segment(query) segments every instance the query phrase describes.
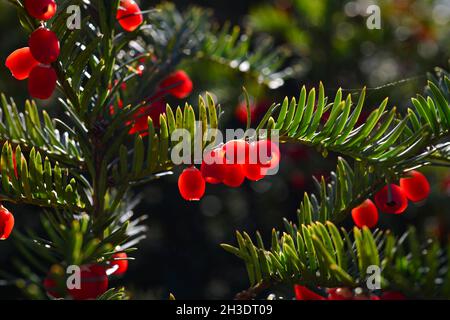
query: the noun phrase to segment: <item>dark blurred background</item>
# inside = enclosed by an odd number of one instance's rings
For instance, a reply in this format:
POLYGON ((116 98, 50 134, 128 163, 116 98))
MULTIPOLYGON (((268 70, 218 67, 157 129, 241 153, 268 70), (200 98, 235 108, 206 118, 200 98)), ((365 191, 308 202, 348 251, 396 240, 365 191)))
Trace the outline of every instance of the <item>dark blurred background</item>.
MULTIPOLYGON (((280 88, 273 90, 259 84, 249 76, 216 64, 205 62, 188 63, 182 66, 194 80, 195 92, 191 95, 193 104, 199 94, 207 90, 213 93, 225 111, 222 127, 244 127, 245 110, 240 107, 243 98, 241 88, 245 84, 254 102, 256 120, 273 101, 280 102, 284 96, 298 96, 300 85, 317 86, 321 80, 332 99, 338 87, 344 87, 344 93, 356 94, 364 85, 369 86, 366 114, 386 96, 390 96, 390 106, 397 105, 402 113, 409 104, 409 98, 422 91, 427 73, 437 66, 447 68, 450 51, 450 0, 431 0, 357 1, 319 0, 213 1, 174 1, 180 9, 193 5, 211 8, 219 24, 229 21, 253 32, 256 37, 263 34, 272 36, 277 45, 283 46, 293 54, 290 63, 297 65, 297 74, 280 88), (366 25, 366 7, 373 2, 381 7, 381 30, 369 30, 366 25)), ((220 243, 235 243, 234 230, 261 231, 263 238, 268 239, 272 228, 282 228, 282 218, 294 219, 298 205, 305 192, 314 191, 311 176, 327 175, 335 166, 335 155, 331 154, 325 159, 315 151, 298 145, 286 145, 281 148, 283 154, 280 174, 255 183, 246 182, 239 190, 209 185, 205 197, 198 203, 189 203, 181 200, 177 187, 178 172, 133 192, 142 195, 142 200, 135 212, 150 215, 148 238, 141 242, 125 278, 115 281, 114 285, 126 285, 133 299, 166 299, 170 291, 179 299, 208 299, 231 298, 249 285, 243 263, 218 247, 220 243)), ((448 170, 427 170, 427 175, 431 180, 433 193, 428 202, 418 207, 412 205, 402 217, 381 215, 380 227, 392 227, 400 232, 405 224, 414 223, 429 233, 437 235, 447 234, 449 219, 450 176, 448 170)), ((10 52, 26 43, 26 38, 11 7, 0 0, 0 58, 3 62, 10 52)), ((12 80, 2 62, 0 69, 0 91, 15 98, 19 103, 27 98, 26 84, 12 80)), ((34 208, 6 204, 16 216, 16 229, 37 228, 39 212, 34 208)), ((0 242, 0 269, 13 273, 15 257, 20 256, 12 242, 0 242)), ((24 298, 14 283, 2 281, 0 276, 0 298, 24 298)), ((57 102, 39 103, 57 114, 57 102)), ((152 6, 159 2, 140 0, 141 7, 152 6)), ((276 288, 285 296, 293 295, 289 288, 276 288)))

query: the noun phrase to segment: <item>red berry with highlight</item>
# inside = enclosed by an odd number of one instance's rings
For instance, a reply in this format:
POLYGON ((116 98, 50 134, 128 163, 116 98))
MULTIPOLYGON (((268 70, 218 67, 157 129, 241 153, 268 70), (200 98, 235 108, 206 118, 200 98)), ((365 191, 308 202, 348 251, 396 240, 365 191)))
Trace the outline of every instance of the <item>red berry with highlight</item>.
POLYGON ((266 166, 261 163, 259 153, 259 142, 253 142, 249 144, 248 151, 249 155, 245 165, 244 166, 244 171, 246 178, 252 181, 258 181, 265 177, 267 173, 268 169, 266 166))
POLYGON ((143 16, 141 10, 136 2, 132 0, 121 0, 120 3, 119 8, 117 12, 116 18, 121 26, 125 31, 132 32, 136 30, 143 22, 143 16))
POLYGON ((28 78, 30 73, 34 67, 38 65, 39 62, 34 58, 29 47, 25 47, 16 50, 10 54, 7 58, 5 63, 6 67, 11 71, 12 76, 18 80, 23 80, 28 78))
POLYGON ((300 285, 295 285, 294 288, 296 299, 297 300, 325 300, 325 297, 322 296, 312 291, 304 286, 300 285))
POLYGON ((43 66, 39 65, 34 68, 30 74, 29 78, 28 87, 29 92, 32 97, 35 98, 44 100, 50 98, 56 88, 57 76, 55 71, 52 67, 48 66, 43 66))
POLYGON ((275 169, 280 163, 281 155, 278 145, 270 140, 258 140, 256 144, 258 159, 258 163, 269 170, 275 169))
POLYGON ((55 33, 47 28, 42 27, 35 30, 31 35, 29 41, 29 46, 32 54, 36 60, 44 64, 50 64, 56 61, 60 53, 60 44, 58 39, 55 33))
POLYGON ((244 140, 232 140, 224 144, 222 148, 225 154, 226 164, 244 164, 248 163, 249 153, 249 143, 244 140))
POLYGON ((81 271, 80 288, 78 289, 68 289, 69 293, 72 298, 76 300, 86 300, 95 299, 107 291, 108 287, 108 278, 104 267, 100 265, 85 265, 80 267, 81 271))
POLYGON ((121 253, 116 253, 112 255, 113 260, 111 261, 110 268, 115 268, 115 271, 111 274, 115 275, 120 276, 126 273, 126 272, 128 268, 128 260, 125 259, 129 258, 125 252, 119 252, 121 253), (117 260, 114 259, 119 259, 117 260))
POLYGON ((9 212, 6 208, 1 205, 0 206, 0 240, 6 240, 10 235, 13 229, 14 225, 14 217, 11 212, 9 212))
POLYGON ((178 182, 179 191, 184 200, 191 201, 199 201, 203 196, 205 192, 205 188, 206 184, 204 179, 200 171, 193 166, 188 168, 183 171, 179 177, 178 182))
POLYGON ((391 196, 389 196, 389 188, 387 185, 378 192, 376 194, 374 198, 376 206, 383 212, 388 213, 396 214, 400 214, 404 212, 408 205, 408 201, 401 188, 397 185, 391 183, 391 196))
POLYGON ((264 167, 259 164, 246 164, 243 166, 245 177, 249 180, 254 181, 258 181, 264 178, 267 172, 267 168, 264 167))
POLYGON ((353 292, 351 289, 344 287, 340 287, 336 288, 331 288, 327 289, 328 296, 327 299, 330 300, 341 300, 339 301, 346 300, 353 300, 354 296, 353 292))
POLYGON ((162 90, 166 91, 175 97, 181 99, 186 98, 192 92, 193 88, 193 84, 186 72, 180 70, 173 73, 161 82, 160 87, 162 90))
POLYGON ((360 205, 352 210, 352 217, 354 222, 357 227, 362 228, 365 226, 369 228, 373 228, 377 225, 379 216, 378 211, 374 203, 369 199, 367 199, 360 205))
POLYGON ((39 20, 43 20, 45 21, 51 19, 54 15, 56 13, 57 7, 55 0, 25 0, 25 7, 29 15, 39 20))
POLYGON ((224 152, 221 147, 215 149, 208 152, 204 155, 202 164, 201 165, 201 172, 206 182, 212 184, 216 184, 220 183, 224 180, 226 172, 224 164, 225 163, 224 152))
POLYGON ((243 165, 237 164, 224 164, 225 174, 223 181, 224 184, 229 187, 236 188, 242 185, 242 184, 245 180, 245 174, 244 170, 243 165))
POLYGON ((429 196, 430 192, 430 185, 427 179, 423 174, 415 170, 408 173, 406 178, 400 178, 400 186, 402 190, 408 199, 414 202, 419 202, 425 200, 429 196))

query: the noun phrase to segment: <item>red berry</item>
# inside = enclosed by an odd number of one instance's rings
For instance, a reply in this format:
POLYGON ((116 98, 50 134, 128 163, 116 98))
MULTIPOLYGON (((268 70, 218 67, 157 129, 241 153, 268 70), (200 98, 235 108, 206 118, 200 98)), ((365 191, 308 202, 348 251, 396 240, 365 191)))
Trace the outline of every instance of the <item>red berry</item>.
POLYGON ((0 240, 6 240, 10 235, 13 229, 14 225, 14 217, 11 212, 9 212, 6 208, 1 205, 0 206, 0 240))
MULTIPOLYGON (((280 151, 278 145, 270 140, 260 140, 256 142, 258 161, 259 165, 260 164, 268 170, 271 170, 275 168, 279 165, 281 156, 280 151)), ((256 151, 252 151, 252 153, 256 151)))
POLYGON ((44 64, 50 64, 56 61, 60 53, 60 44, 58 39, 55 33, 47 28, 42 27, 35 30, 31 35, 29 40, 29 44, 31 52, 35 59, 40 62, 44 64))
POLYGON ((124 275, 128 268, 128 260, 126 260, 128 256, 125 252, 119 252, 121 253, 116 253, 112 255, 112 259, 119 259, 121 260, 112 260, 110 265, 110 269, 115 268, 115 271, 111 274, 119 276, 124 275))
POLYGON ((244 140, 231 140, 224 145, 222 149, 225 153, 225 158, 226 164, 224 164, 225 176, 223 180, 224 184, 230 187, 239 187, 244 181, 246 176, 245 171, 245 166, 249 163, 250 153, 250 145, 244 140))
POLYGON ((403 192, 409 200, 415 202, 419 202, 426 199, 430 193, 430 185, 427 179, 423 174, 419 172, 414 170, 414 171, 409 172, 407 178, 400 178, 400 186, 403 192))
POLYGON ((223 182, 226 186, 234 188, 241 186, 245 179, 244 166, 239 164, 224 164, 225 176, 223 180, 223 182))
POLYGON ((12 76, 18 80, 23 80, 28 78, 31 71, 38 63, 32 55, 29 47, 25 47, 16 50, 9 55, 6 60, 5 64, 12 74, 12 76))
POLYGON ((267 168, 264 167, 259 164, 246 164, 243 166, 245 177, 248 179, 252 181, 258 181, 264 178, 267 172, 267 168))
POLYGON ((108 278, 104 267, 99 265, 85 265, 80 267, 81 271, 80 288, 78 289, 70 289, 68 290, 73 299, 78 300, 82 300, 95 299, 102 294, 107 291, 108 287, 108 278))
POLYGON ((52 278, 46 277, 48 278, 45 278, 43 283, 45 290, 49 296, 53 297, 54 298, 60 298, 58 292, 55 291, 56 286, 56 282, 52 278))
POLYGON ((376 226, 378 222, 378 211, 374 203, 369 199, 367 199, 360 205, 352 210, 352 217, 354 222, 357 227, 362 228, 365 226, 369 228, 372 228, 376 226))
POLYGON ((123 29, 129 32, 132 32, 138 28, 143 22, 143 16, 139 7, 134 0, 121 0, 120 3, 119 8, 117 12, 116 18, 123 29))
POLYGON ((389 197, 389 189, 388 185, 383 188, 376 194, 374 198, 376 206, 383 212, 388 213, 398 214, 402 213, 406 210, 408 203, 407 199, 400 187, 394 184, 391 184, 391 197, 389 197))
POLYGON ((338 288, 327 288, 326 291, 328 294, 335 294, 338 288))
POLYGON ((327 296, 327 300, 337 300, 339 301, 344 300, 348 300, 346 299, 341 296, 334 294, 330 294, 327 296))
MULTIPOLYGON (((247 124, 247 106, 245 102, 241 102, 237 107, 235 111, 235 115, 238 121, 245 124, 246 122, 247 124)), ((252 122, 255 118, 256 114, 256 107, 254 104, 250 104, 250 114, 252 122)))
POLYGON ((160 126, 160 115, 166 112, 166 107, 164 101, 157 101, 147 106, 145 106, 137 110, 133 116, 133 120, 128 122, 127 125, 131 125, 131 130, 130 128, 129 134, 141 133, 141 136, 144 136, 148 134, 147 129, 148 131, 148 116, 152 119, 153 124, 156 128, 160 126))
POLYGON ((354 296, 352 290, 348 288, 344 287, 340 288, 341 287, 337 288, 331 288, 327 289, 328 296, 328 300, 352 300, 354 296))
POLYGON ((253 142, 249 144, 248 151, 249 156, 244 167, 244 171, 246 178, 252 181, 257 181, 262 179, 267 174, 268 168, 260 162, 261 157, 259 155, 259 142, 253 142))
POLYGON ((305 287, 301 285, 294 285, 295 294, 296 296, 296 300, 325 300, 325 298, 324 297, 319 295, 305 287))
POLYGON ((160 88, 168 92, 177 98, 182 99, 187 97, 191 93, 193 88, 193 84, 191 80, 187 74, 184 71, 180 70, 173 73, 161 82, 160 88))
POLYGON ((383 293, 380 298, 382 300, 406 300, 406 298, 402 293, 395 291, 387 291, 383 293))
POLYGON ((202 164, 201 165, 201 172, 206 182, 212 184, 216 184, 220 183, 224 180, 226 172, 224 164, 225 163, 224 154, 225 154, 221 147, 215 149, 208 152, 204 155, 202 164))
POLYGON ((179 177, 178 181, 178 185, 180 193, 183 198, 188 201, 199 201, 203 196, 205 192, 205 187, 206 183, 200 171, 193 166, 188 168, 183 171, 179 177))
POLYGON ((123 107, 123 100, 119 98, 118 101, 118 105, 119 109, 122 109, 123 107))
POLYGON ((61 295, 56 290, 57 285, 55 280, 54 280, 50 277, 44 278, 43 285, 48 295, 53 298, 61 298, 61 295))
POLYGON ((56 12, 57 8, 57 3, 53 0, 25 0, 25 7, 29 15, 39 20, 48 20, 52 18, 56 12))
POLYGON ((145 136, 149 133, 147 132, 148 128, 148 117, 146 116, 142 116, 133 122, 131 129, 129 130, 129 134, 132 135, 137 134, 135 133, 140 133, 141 136, 145 136))
POLYGON ((44 100, 49 98, 53 93, 56 87, 57 77, 55 70, 49 66, 39 65, 34 68, 30 74, 29 78, 28 87, 30 95, 34 98, 40 99, 44 100))
POLYGON ((55 264, 51 266, 51 267, 46 277, 43 281, 43 286, 46 292, 49 297, 58 299, 62 298, 66 295, 67 291, 66 278, 64 269, 61 265, 55 264))
POLYGON ((244 164, 248 163, 249 155, 249 143, 244 140, 232 140, 224 144, 222 148, 225 154, 226 164, 244 164))

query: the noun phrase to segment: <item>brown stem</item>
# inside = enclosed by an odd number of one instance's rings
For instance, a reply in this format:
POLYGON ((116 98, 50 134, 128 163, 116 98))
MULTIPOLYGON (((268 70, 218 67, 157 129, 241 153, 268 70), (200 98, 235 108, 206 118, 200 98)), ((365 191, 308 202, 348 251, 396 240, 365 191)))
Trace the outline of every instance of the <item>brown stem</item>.
POLYGON ((236 294, 234 299, 237 300, 251 300, 255 298, 263 291, 267 289, 271 286, 269 282, 263 281, 256 285, 246 290, 240 292, 236 294))

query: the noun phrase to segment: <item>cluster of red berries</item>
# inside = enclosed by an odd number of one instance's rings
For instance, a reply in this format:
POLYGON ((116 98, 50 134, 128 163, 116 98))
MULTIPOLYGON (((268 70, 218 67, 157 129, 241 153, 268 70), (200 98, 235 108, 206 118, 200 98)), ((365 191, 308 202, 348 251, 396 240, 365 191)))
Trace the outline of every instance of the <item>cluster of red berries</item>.
POLYGON ((375 203, 369 199, 365 200, 362 204, 352 210, 352 217, 354 222, 357 227, 361 228, 365 226, 372 228, 377 225, 379 216, 378 209, 379 209, 383 212, 393 214, 400 214, 404 212, 408 205, 408 200, 415 202, 420 202, 424 200, 429 196, 430 190, 430 186, 426 177, 421 173, 417 171, 410 171, 406 177, 400 179, 400 185, 392 184, 383 187, 380 191, 375 194, 374 199, 375 203))
POLYGON ((136 30, 143 22, 143 16, 141 10, 136 2, 132 0, 121 0, 119 6, 116 16, 116 18, 123 29, 128 32, 132 32, 136 30))
POLYGON ((327 296, 323 296, 316 293, 302 285, 295 285, 294 288, 296 300, 406 300, 405 296, 399 292, 393 291, 389 291, 383 292, 380 296, 372 294, 365 294, 361 288, 352 289, 344 287, 342 288, 327 288, 326 290, 327 296))
MULTIPOLYGON (((177 70, 165 78, 160 84, 155 95, 150 98, 153 102, 140 108, 133 114, 132 119, 125 124, 130 127, 129 134, 133 135, 139 132, 141 136, 146 136, 148 133, 148 117, 151 118, 154 126, 159 128, 160 122, 160 115, 166 112, 166 105, 163 97, 168 94, 180 99, 185 98, 190 95, 193 89, 193 85, 192 81, 186 72, 182 70, 177 70)), ((117 102, 119 110, 123 108, 123 101, 119 98, 117 102)), ((114 116, 114 106, 110 105, 110 114, 114 116)), ((126 85, 124 82, 121 86, 122 91, 126 91, 126 85)))
POLYGON ((209 151, 205 152, 200 171, 194 165, 184 170, 180 176, 178 181, 178 185, 181 196, 186 200, 191 201, 197 201, 201 199, 205 192, 206 182, 212 184, 217 184, 222 183, 229 187, 235 188, 241 186, 245 179, 253 181, 258 181, 265 177, 269 171, 275 168, 279 165, 280 157, 280 151, 277 145, 270 140, 259 140, 250 143, 244 140, 232 140, 221 146, 209 151))
MULTIPOLYGON (((75 300, 88 300, 95 299, 104 293, 108 290, 109 281, 108 276, 120 276, 124 275, 128 268, 127 254, 123 252, 112 254, 112 261, 109 261, 106 267, 104 265, 96 264, 91 264, 80 266, 80 287, 67 289, 67 292, 70 297, 75 300)), ((61 278, 55 274, 62 272, 55 272, 51 270, 43 282, 44 287, 50 297, 58 299, 62 297, 58 289, 57 281, 54 279, 61 278)), ((55 268, 58 270, 61 268, 55 268)))
POLYGON ((14 221, 14 217, 11 212, 9 212, 6 208, 1 205, 0 206, 0 240, 6 240, 10 235, 13 229, 15 220, 14 221))
MULTIPOLYGON (((14 77, 19 80, 23 80, 28 79, 28 89, 31 96, 37 99, 48 99, 53 93, 56 87, 57 75, 51 64, 57 60, 60 52, 60 46, 58 38, 54 32, 44 27, 40 27, 31 34, 29 39, 28 46, 16 50, 9 55, 6 60, 6 66, 11 72, 14 77)), ((45 21, 51 19, 55 13, 57 6, 54 0, 25 0, 25 7, 29 15, 34 18, 45 21)))
POLYGON ((141 108, 133 115, 133 119, 129 124, 131 125, 130 134, 141 132, 141 136, 147 135, 148 123, 147 119, 150 117, 155 127, 159 127, 160 123, 160 114, 165 113, 166 107, 163 98, 165 94, 169 94, 179 99, 183 99, 190 95, 193 89, 193 84, 186 72, 182 70, 178 70, 166 77, 160 84, 157 92, 153 98, 154 102, 141 108))

